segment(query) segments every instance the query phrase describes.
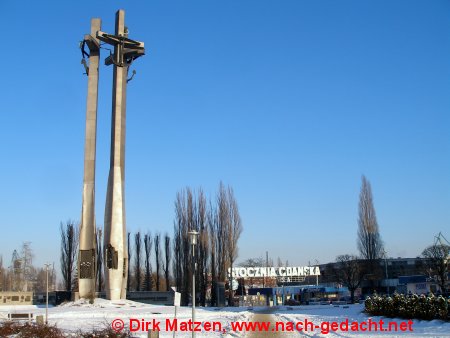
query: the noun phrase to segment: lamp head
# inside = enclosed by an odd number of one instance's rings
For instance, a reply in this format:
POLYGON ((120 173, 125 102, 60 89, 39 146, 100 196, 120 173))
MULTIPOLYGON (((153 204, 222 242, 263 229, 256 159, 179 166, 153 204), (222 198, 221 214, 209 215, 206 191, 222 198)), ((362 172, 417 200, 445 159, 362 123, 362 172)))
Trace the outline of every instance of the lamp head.
POLYGON ((197 243, 197 238, 199 234, 200 233, 194 230, 192 230, 188 232, 189 238, 191 245, 196 245, 197 243))

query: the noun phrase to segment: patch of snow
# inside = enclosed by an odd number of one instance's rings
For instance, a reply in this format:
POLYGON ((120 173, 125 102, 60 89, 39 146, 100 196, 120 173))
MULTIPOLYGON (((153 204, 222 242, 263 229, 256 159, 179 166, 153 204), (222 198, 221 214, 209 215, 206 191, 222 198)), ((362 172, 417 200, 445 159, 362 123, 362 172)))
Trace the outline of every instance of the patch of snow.
MULTIPOLYGON (((76 334, 78 330, 86 331, 99 330, 109 326, 114 319, 121 319, 128 328, 131 319, 149 321, 164 322, 168 319, 173 319, 175 308, 171 306, 162 306, 145 304, 127 300, 119 301, 112 301, 101 299, 95 299, 92 305, 88 300, 81 299, 75 302, 69 302, 56 307, 49 307, 49 323, 58 327, 68 333, 76 334)), ((307 319, 320 326, 324 322, 336 321, 341 322, 346 320, 360 322, 367 321, 370 317, 374 322, 382 319, 386 322, 393 321, 399 324, 404 320, 369 316, 363 312, 364 305, 357 304, 346 307, 342 306, 337 307, 325 305, 295 306, 282 306, 270 308, 255 307, 251 310, 247 307, 225 308, 216 308, 212 307, 196 308, 196 321, 207 322, 219 322, 227 332, 205 332, 197 333, 197 338, 210 337, 246 337, 244 332, 231 332, 231 322, 235 321, 244 322, 250 321, 254 312, 269 310, 275 321, 290 321, 295 323, 307 319)), ((378 337, 450 337, 450 323, 437 320, 431 321, 424 321, 414 320, 412 326, 413 332, 331 332, 327 334, 321 333, 319 328, 312 332, 295 332, 290 334, 284 333, 282 337, 312 336, 317 337, 357 337, 362 336, 367 338, 378 337)), ((45 315, 45 306, 22 305, 20 306, 0 306, 0 320, 7 318, 7 313, 32 312, 34 316, 45 315)), ((190 307, 178 307, 177 312, 177 318, 179 322, 186 322, 191 319, 192 311, 190 307)), ((173 332, 165 332, 162 324, 160 338, 173 337, 173 332)), ((191 337, 191 333, 176 332, 176 338, 191 337)), ((140 331, 134 333, 134 337, 148 337, 146 332, 140 331)))

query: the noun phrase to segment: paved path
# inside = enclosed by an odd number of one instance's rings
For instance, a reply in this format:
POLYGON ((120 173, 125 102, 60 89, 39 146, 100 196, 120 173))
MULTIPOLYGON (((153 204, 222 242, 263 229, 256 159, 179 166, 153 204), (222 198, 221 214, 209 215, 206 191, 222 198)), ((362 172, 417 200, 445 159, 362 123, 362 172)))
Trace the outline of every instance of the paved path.
POLYGON ((253 317, 251 318, 251 322, 271 322, 269 332, 249 332, 246 337, 251 338, 276 337, 274 338, 283 337, 292 337, 292 332, 290 336, 287 332, 275 332, 275 327, 276 319, 274 315, 271 313, 275 312, 269 308, 264 310, 260 311, 254 313, 253 317))

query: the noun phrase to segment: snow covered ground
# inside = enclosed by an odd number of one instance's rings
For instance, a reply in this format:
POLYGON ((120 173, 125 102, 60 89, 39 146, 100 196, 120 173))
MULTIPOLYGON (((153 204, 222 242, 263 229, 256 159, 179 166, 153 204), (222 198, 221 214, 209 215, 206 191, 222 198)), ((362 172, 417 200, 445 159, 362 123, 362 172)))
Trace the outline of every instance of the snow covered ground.
MULTIPOLYGON (((437 320, 431 321, 411 321, 409 328, 407 323, 403 324, 406 332, 345 332, 338 329, 335 333, 331 328, 331 322, 344 323, 344 329, 347 318, 350 328, 353 322, 362 323, 370 320, 378 323, 380 319, 384 321, 386 328, 389 321, 395 321, 399 328, 403 320, 368 316, 362 312, 364 306, 358 304, 347 307, 327 305, 288 307, 279 307, 267 309, 261 308, 196 308, 196 321, 217 325, 214 332, 206 332, 206 326, 202 327, 202 332, 197 333, 197 337, 238 337, 259 336, 240 330, 233 330, 233 323, 246 323, 251 322, 254 312, 269 312, 272 322, 279 321, 291 326, 298 323, 313 322, 316 327, 307 331, 284 333, 279 337, 381 337, 450 337, 450 323, 437 320)), ((174 307, 149 305, 130 301, 109 301, 97 298, 93 305, 83 300, 49 308, 49 323, 54 324, 65 331, 74 335, 79 329, 89 331, 109 326, 116 320, 114 325, 120 326, 122 320, 127 328, 130 324, 135 328, 142 325, 142 321, 152 324, 160 323, 160 337, 173 337, 173 332, 167 332, 165 325, 169 319, 169 325, 173 325, 174 307)), ((32 312, 34 316, 45 315, 45 307, 39 306, 0 306, 0 320, 6 319, 8 313, 19 313, 32 312)), ((191 308, 182 307, 177 309, 178 324, 188 322, 191 318, 191 308)), ((140 329, 132 334, 136 337, 147 337, 147 332, 140 329)), ((190 337, 192 333, 177 331, 175 337, 190 337)), ((268 334, 276 337, 276 332, 268 334)), ((271 326, 270 331, 275 327, 271 326)))

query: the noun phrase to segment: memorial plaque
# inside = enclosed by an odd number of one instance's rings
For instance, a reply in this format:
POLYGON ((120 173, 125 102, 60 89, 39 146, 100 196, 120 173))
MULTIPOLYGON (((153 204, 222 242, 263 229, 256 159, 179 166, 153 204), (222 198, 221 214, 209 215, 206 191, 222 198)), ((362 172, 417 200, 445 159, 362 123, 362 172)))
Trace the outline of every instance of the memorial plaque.
POLYGON ((92 248, 92 250, 80 250, 80 254, 79 277, 81 279, 90 279, 94 278, 95 256, 95 252, 92 248))

